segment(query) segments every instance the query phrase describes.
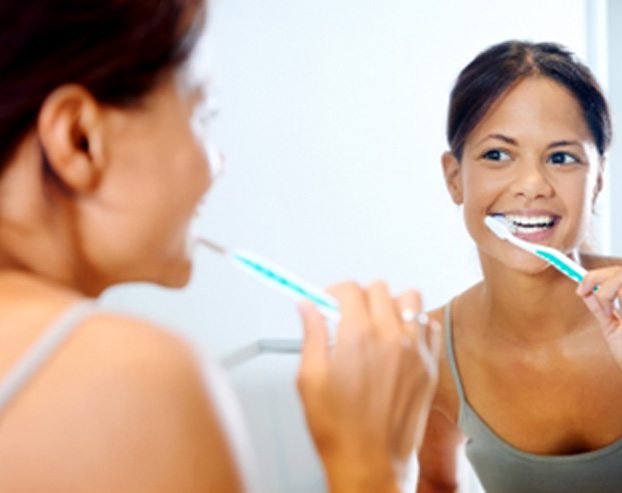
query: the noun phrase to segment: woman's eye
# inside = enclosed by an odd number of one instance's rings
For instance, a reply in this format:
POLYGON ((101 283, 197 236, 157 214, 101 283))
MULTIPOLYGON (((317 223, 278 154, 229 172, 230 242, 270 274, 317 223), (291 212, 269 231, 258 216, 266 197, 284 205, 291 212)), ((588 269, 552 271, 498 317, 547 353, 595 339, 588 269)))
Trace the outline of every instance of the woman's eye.
POLYGON ((482 155, 482 158, 489 160, 496 161, 505 161, 510 159, 510 155, 506 152, 498 149, 493 149, 486 152, 482 155))
POLYGON ((550 155, 547 161, 552 164, 558 165, 571 164, 579 163, 580 161, 579 159, 571 154, 564 152, 557 152, 550 155))

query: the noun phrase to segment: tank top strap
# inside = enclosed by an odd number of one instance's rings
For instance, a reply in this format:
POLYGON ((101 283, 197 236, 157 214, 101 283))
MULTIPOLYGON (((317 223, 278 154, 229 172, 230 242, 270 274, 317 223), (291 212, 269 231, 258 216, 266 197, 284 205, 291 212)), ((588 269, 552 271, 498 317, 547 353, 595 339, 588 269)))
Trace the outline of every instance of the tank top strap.
POLYGON ((71 306, 51 325, 45 330, 43 334, 25 353, 11 369, 0 382, 0 415, 11 401, 23 388, 56 350, 82 321, 95 311, 96 303, 93 298, 75 303, 71 306))
POLYGON ((453 300, 452 298, 447 304, 444 309, 444 316, 445 336, 447 355, 453 379, 456 386, 458 395, 460 402, 460 415, 462 415, 462 411, 466 403, 465 395, 455 355, 453 335, 452 320, 451 307, 453 300))

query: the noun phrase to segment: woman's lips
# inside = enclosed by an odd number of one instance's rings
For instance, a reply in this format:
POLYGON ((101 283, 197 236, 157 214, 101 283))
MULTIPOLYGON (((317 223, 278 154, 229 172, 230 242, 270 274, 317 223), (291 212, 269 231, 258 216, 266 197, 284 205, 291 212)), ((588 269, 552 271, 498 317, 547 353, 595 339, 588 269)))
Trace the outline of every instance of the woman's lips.
POLYGON ((536 243, 543 243, 550 239, 552 236, 557 223, 555 223, 552 227, 535 231, 529 232, 514 232, 514 236, 523 240, 536 243))

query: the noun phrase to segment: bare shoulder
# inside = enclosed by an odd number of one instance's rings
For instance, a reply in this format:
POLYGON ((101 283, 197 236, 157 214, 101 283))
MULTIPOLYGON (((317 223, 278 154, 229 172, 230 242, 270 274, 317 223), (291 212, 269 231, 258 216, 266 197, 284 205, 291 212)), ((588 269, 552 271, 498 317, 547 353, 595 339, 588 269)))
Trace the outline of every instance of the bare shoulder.
POLYGON ((581 264, 587 268, 588 270, 601 268, 618 266, 622 266, 622 257, 600 255, 589 253, 581 253, 581 264))
POLYGON ((189 346, 165 329, 138 319, 107 313, 96 313, 84 321, 6 411, 0 424, 0 479, 0 490, 91 491, 243 491, 229 438, 224 431, 214 395, 206 386, 200 363, 189 346))

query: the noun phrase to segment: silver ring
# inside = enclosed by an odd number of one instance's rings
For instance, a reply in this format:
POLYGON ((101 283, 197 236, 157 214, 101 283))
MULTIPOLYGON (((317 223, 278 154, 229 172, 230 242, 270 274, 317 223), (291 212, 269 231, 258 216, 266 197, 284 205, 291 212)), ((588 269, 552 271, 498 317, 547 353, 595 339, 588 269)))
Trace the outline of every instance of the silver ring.
POLYGON ((422 326, 427 326, 429 322, 429 318, 425 312, 416 313, 412 308, 406 308, 401 311, 401 318, 404 323, 409 323, 416 322, 422 326))

